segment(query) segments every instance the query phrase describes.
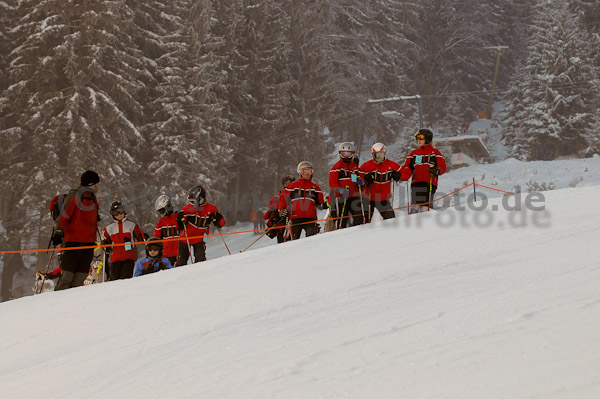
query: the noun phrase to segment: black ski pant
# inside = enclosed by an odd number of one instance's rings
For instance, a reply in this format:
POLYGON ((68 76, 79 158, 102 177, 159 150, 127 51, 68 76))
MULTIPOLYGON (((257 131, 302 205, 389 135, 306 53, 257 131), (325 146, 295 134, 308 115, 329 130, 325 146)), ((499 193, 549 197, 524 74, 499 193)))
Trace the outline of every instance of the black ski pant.
MULTIPOLYGON (((187 241, 182 240, 179 243, 177 262, 178 267, 183 266, 187 264, 188 258, 190 258, 190 254, 188 245, 187 241)), ((193 250, 193 258, 194 262, 200 262, 206 260, 205 251, 206 253, 206 244, 203 240, 194 244, 190 244, 190 246, 193 250)))
MULTIPOLYGON (((171 266, 175 267, 177 260, 177 256, 169 256, 171 257, 166 257, 169 261, 171 264, 171 266)), ((186 244, 187 246, 187 243, 186 244)))
POLYGON ((352 226, 360 225, 364 223, 363 214, 363 208, 366 212, 368 206, 363 201, 360 197, 348 197, 347 199, 341 198, 337 198, 337 209, 330 211, 333 217, 339 216, 337 210, 339 210, 340 219, 337 219, 336 224, 340 228, 345 228, 350 225, 350 217, 352 217, 352 226))
POLYGON ((111 263, 110 274, 110 281, 121 279, 127 279, 133 277, 133 273, 135 262, 135 260, 124 260, 122 261, 116 261, 111 263))
POLYGON ((306 238, 313 235, 318 234, 320 228, 316 222, 316 219, 310 218, 298 218, 292 220, 292 224, 291 229, 293 240, 299 239, 303 229, 305 232, 306 238))
POLYGON ((379 211, 383 219, 387 219, 394 218, 395 214, 391 203, 388 199, 383 201, 369 201, 369 211, 367 215, 365 215, 369 224, 376 209, 379 211))
POLYGON ((435 185, 432 185, 431 196, 429 190, 429 182, 417 182, 412 184, 411 185, 411 211, 417 208, 416 204, 417 205, 425 206, 430 208, 433 204, 430 204, 430 197, 432 200, 437 188, 435 185))
MULTIPOLYGON (((63 250, 61 256, 61 263, 60 265, 63 272, 56 286, 55 290, 57 291, 79 286, 82 286, 89 273, 90 266, 93 259, 94 248, 85 249, 63 250)), ((75 247, 94 246, 95 243, 64 242, 63 248, 75 247)))

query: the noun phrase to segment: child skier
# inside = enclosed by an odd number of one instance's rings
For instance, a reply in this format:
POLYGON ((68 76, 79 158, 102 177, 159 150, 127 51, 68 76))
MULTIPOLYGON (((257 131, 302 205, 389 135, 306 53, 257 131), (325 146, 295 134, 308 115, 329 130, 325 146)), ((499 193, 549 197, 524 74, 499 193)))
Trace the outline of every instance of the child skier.
POLYGON ((278 207, 281 218, 290 219, 292 224, 291 229, 292 239, 299 239, 303 229, 307 237, 317 234, 321 228, 317 222, 317 206, 326 209, 323 193, 320 187, 312 181, 313 172, 313 168, 311 163, 307 161, 299 162, 297 169, 299 176, 298 180, 289 184, 281 195, 278 207))
POLYGON ((163 245, 159 238, 153 237, 148 239, 145 247, 146 251, 146 257, 139 259, 136 264, 134 270, 133 277, 137 277, 143 275, 153 273, 161 270, 172 269, 173 267, 168 258, 162 256, 163 245))
POLYGON ((137 250, 133 244, 134 240, 143 242, 146 236, 137 224, 127 219, 125 209, 120 201, 113 201, 110 208, 110 213, 114 220, 114 222, 104 228, 102 244, 122 244, 112 246, 112 253, 110 259, 111 264, 109 280, 114 280, 131 278, 133 274, 134 265, 137 258, 137 250))
POLYGON ((225 225, 225 219, 215 205, 206 202, 206 193, 203 187, 199 185, 191 188, 188 192, 188 199, 189 203, 177 214, 177 222, 182 240, 179 241, 178 251, 177 266, 179 267, 187 264, 188 258, 191 258, 193 263, 198 262, 205 261, 206 246, 204 234, 210 234, 210 223, 219 229, 225 225), (189 251, 193 248, 193 256, 189 251))
POLYGON ((172 265, 175 267, 178 253, 179 241, 175 239, 179 237, 179 233, 177 227, 177 214, 172 205, 170 199, 167 195, 160 195, 155 202, 155 210, 160 216, 154 231, 154 236, 162 240, 169 240, 167 241, 163 241, 163 256, 167 257, 172 265))

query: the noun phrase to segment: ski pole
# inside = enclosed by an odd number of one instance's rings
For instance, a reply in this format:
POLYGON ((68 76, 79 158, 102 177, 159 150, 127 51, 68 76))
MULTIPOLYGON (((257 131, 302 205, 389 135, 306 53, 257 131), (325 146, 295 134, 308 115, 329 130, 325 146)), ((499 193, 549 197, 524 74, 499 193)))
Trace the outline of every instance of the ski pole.
POLYGON ((429 188, 429 193, 428 208, 428 212, 431 208, 432 192, 432 175, 430 175, 429 188))
POLYGON ((476 202, 477 201, 476 196, 476 186, 475 181, 473 176, 473 184, 474 198, 474 202, 476 202))
MULTIPOLYGON (((219 234, 229 254, 230 256, 231 254, 231 253, 226 243, 226 241, 225 241, 221 231, 221 228, 217 227, 217 229, 219 232, 219 234)), ((263 234, 264 236, 264 233, 263 234)), ((262 238, 262 235, 261 236, 262 238)))
POLYGON ((406 187, 407 209, 407 214, 410 215, 410 205, 409 187, 409 182, 407 179, 406 183, 406 187))
MULTIPOLYGON (((42 291, 45 280, 55 251, 52 251, 52 252, 46 266, 39 293, 43 292, 42 291)), ((52 238, 53 236, 55 231, 55 227, 53 226, 50 240, 49 241, 47 249, 50 249, 53 240, 52 238)), ((38 294, 37 289, 37 285, 34 294, 38 294)))
MULTIPOLYGON (((347 200, 347 197, 345 197, 342 209, 342 211, 341 215, 337 215, 339 216, 338 225, 338 229, 340 229, 342 228, 343 220, 345 216, 345 212, 347 200)), ((346 185, 346 189, 349 189, 348 185, 347 187, 346 185)))
MULTIPOLYGON (((273 227, 268 227, 264 232, 249 245, 243 250, 239 252, 244 252, 257 242, 259 240, 271 230, 273 230, 273 227)), ((272 225, 275 226, 275 225, 276 224, 272 225)))
POLYGON ((365 215, 363 202, 364 202, 363 200, 361 187, 362 186, 358 185, 360 201, 362 216, 363 220, 363 224, 367 223, 366 222, 365 219, 365 215))
MULTIPOLYGON (((194 258, 188 236, 186 224, 187 223, 183 222, 183 226, 186 238, 187 245, 190 258, 192 264, 195 263, 194 258)), ((180 220, 184 221, 185 219, 185 217, 180 220)))

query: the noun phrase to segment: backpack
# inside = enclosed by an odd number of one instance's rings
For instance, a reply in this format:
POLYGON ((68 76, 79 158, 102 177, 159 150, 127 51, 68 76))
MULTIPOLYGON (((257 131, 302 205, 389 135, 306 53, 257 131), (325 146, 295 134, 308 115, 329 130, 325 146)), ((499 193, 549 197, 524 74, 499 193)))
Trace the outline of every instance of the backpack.
POLYGON ((56 222, 59 218, 61 214, 66 194, 59 194, 52 198, 49 207, 52 219, 56 222))

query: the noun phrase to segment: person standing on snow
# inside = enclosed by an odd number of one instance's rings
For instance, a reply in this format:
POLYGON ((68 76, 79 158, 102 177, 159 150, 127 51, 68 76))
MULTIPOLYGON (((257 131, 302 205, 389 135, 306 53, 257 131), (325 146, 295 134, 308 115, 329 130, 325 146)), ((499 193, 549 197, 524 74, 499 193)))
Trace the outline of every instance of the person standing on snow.
POLYGON ((432 199, 437 189, 438 177, 446 172, 447 166, 444 158, 440 151, 434 148, 432 144, 433 138, 433 132, 428 129, 419 129, 415 135, 418 148, 409 153, 401 170, 402 180, 408 180, 412 174, 411 189, 411 202, 410 213, 415 213, 427 211, 431 208, 432 203, 432 199))
POLYGON ((331 215, 334 218, 338 217, 336 225, 340 228, 344 228, 348 225, 350 215, 353 220, 353 226, 363 224, 363 217, 364 207, 361 196, 362 191, 357 184, 358 165, 355 161, 355 148, 353 144, 348 142, 340 143, 338 150, 340 159, 331 169, 329 175, 329 185, 334 194, 335 202, 332 206, 331 215))
POLYGON ((153 237, 148 239, 145 247, 146 251, 146 257, 140 259, 136 264, 134 270, 133 277, 137 277, 142 275, 149 274, 162 270, 171 269, 173 268, 168 258, 164 257, 162 253, 163 245, 159 238, 153 237))
POLYGON ((303 229, 307 237, 317 234, 320 228, 317 222, 317 206, 326 209, 323 193, 320 187, 312 181, 313 172, 313 168, 311 163, 307 161, 299 162, 297 169, 299 176, 298 180, 289 184, 282 193, 278 207, 279 213, 282 218, 290 219, 292 224, 291 228, 292 240, 299 239, 303 229))
POLYGON ((154 237, 168 241, 163 241, 163 256, 169 259, 172 266, 175 267, 178 254, 179 242, 176 238, 179 238, 179 233, 177 227, 177 214, 172 205, 170 199, 167 195, 160 195, 155 202, 155 210, 160 216, 154 231, 154 237))
POLYGON ((215 205, 206 202, 206 192, 202 186, 198 185, 191 188, 188 192, 188 199, 189 203, 177 214, 177 222, 180 233, 181 240, 179 242, 177 263, 178 267, 186 265, 189 257, 194 262, 206 261, 206 246, 204 234, 210 234, 210 223, 219 229, 225 225, 225 219, 215 205), (193 247, 193 256, 189 251, 193 247))
POLYGON ((71 190, 65 197, 53 238, 57 240, 62 236, 63 240, 61 262, 62 274, 56 286, 55 291, 67 289, 78 286, 82 286, 88 275, 93 256, 99 220, 99 207, 96 195, 100 182, 99 176, 96 172, 88 170, 81 175, 79 188, 71 190), (66 250, 75 247, 91 247, 82 249, 66 250))
POLYGON ((365 216, 369 223, 376 208, 384 219, 395 218, 393 206, 391 202, 392 196, 392 180, 398 181, 401 177, 399 164, 388 159, 387 156, 387 150, 384 144, 380 143, 375 143, 371 148, 371 153, 372 159, 366 162, 359 168, 360 174, 369 190, 369 210, 365 216))
POLYGON ((137 250, 133 243, 135 241, 145 241, 146 236, 136 223, 127 219, 126 211, 120 201, 113 201, 110 208, 110 214, 115 221, 104 228, 103 232, 102 241, 102 245, 118 244, 106 248, 113 250, 109 261, 111 262, 109 281, 132 278, 134 266, 138 256, 137 250))
POLYGON ((272 228, 266 233, 271 239, 277 237, 277 242, 280 243, 287 241, 284 237, 285 222, 285 218, 280 217, 278 207, 281 196, 284 191, 289 184, 295 181, 294 176, 285 176, 281 178, 282 189, 268 202, 268 209, 265 213, 263 219, 267 221, 267 227, 272 228))

